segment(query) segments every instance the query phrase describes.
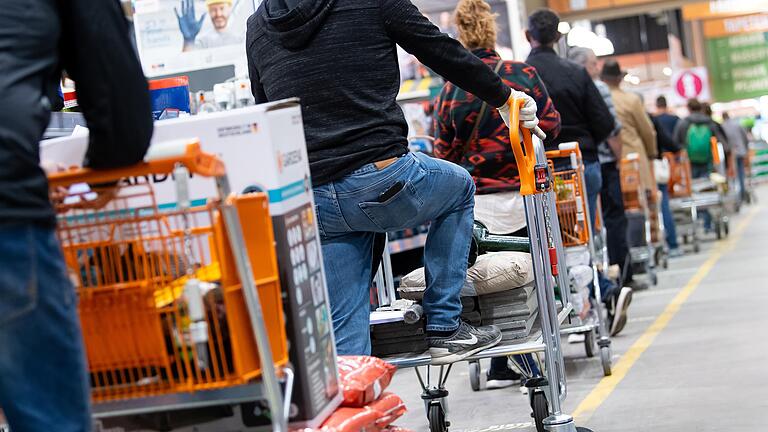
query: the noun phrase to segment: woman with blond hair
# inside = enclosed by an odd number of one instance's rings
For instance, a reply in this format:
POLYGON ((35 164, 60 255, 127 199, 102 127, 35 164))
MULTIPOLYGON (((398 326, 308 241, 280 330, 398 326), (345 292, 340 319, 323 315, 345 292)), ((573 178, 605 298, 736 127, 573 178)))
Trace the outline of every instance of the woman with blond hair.
MULTIPOLYGON (((461 165, 471 174, 476 184, 475 219, 486 225, 491 233, 503 235, 510 234, 527 236, 523 203, 519 193, 520 184, 517 166, 510 144, 508 129, 496 109, 491 109, 482 100, 448 82, 435 102, 434 132, 436 137, 434 148, 435 156, 461 165)), ((547 136, 547 141, 554 139, 560 131, 560 116, 549 97, 546 89, 534 67, 521 62, 502 60, 495 50, 497 33, 496 16, 484 0, 460 0, 455 11, 455 21, 460 42, 500 75, 506 85, 529 95, 536 101, 539 126, 547 136)), ((488 375, 487 388, 508 387, 521 377, 509 368, 506 357, 493 359, 488 375)), ((525 363, 534 368, 530 357, 518 357, 518 363, 525 363)))

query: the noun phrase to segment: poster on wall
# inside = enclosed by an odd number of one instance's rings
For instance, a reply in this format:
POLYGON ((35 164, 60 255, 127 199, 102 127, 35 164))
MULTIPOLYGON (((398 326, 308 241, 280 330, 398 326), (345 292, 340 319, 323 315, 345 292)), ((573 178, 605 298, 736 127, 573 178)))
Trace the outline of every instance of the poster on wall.
POLYGON ((245 43, 246 23, 249 16, 253 14, 261 0, 135 0, 133 18, 138 51, 145 74, 149 77, 173 74, 234 64, 237 68, 245 65, 245 43))

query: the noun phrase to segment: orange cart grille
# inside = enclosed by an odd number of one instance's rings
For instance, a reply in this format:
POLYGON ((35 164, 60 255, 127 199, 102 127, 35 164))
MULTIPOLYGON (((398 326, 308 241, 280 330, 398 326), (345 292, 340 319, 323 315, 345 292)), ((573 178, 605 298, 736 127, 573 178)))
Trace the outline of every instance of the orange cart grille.
MULTIPOLYGON (((260 375, 259 360, 242 291, 222 224, 217 201, 195 203, 189 210, 159 209, 149 180, 139 178, 113 187, 66 193, 51 191, 58 213, 58 231, 69 273, 79 297, 79 310, 94 402, 216 388, 244 383, 260 375), (200 281, 207 334, 204 341, 193 341, 185 286, 190 279, 200 281)), ((276 363, 283 364, 288 360, 275 254, 272 245, 272 228, 264 195, 253 195, 237 204, 243 225, 248 225, 258 244, 248 245, 254 272, 276 363)))
MULTIPOLYGON (((583 245, 587 244, 589 240, 589 235, 586 218, 586 195, 581 186, 581 170, 570 170, 554 172, 554 188, 556 199, 557 213, 561 230, 561 236, 565 247, 569 247, 583 245)), ((550 161, 550 167, 554 166, 550 161)))

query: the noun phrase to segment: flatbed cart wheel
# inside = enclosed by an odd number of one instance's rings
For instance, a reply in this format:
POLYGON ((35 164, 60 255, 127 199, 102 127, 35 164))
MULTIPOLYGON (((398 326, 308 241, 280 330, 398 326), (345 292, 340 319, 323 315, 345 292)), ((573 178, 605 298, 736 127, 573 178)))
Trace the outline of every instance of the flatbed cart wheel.
POLYGON ((723 233, 722 222, 717 222, 715 225, 715 232, 717 240, 721 240, 723 237, 723 233))
POLYGON ((728 237, 730 233, 729 221, 724 221, 723 224, 724 231, 725 237, 728 237))
POLYGON ((471 389, 476 392, 481 390, 481 376, 482 370, 481 366, 479 362, 475 361, 469 363, 469 378, 471 389))
POLYGON ((536 426, 537 432, 546 432, 543 421, 549 416, 548 403, 544 392, 540 390, 536 390, 532 396, 531 403, 533 412, 532 414, 536 426))
POLYGON ((694 238, 693 243, 693 249, 694 253, 699 253, 700 251, 700 244, 698 238, 694 238))
POLYGON ((593 358, 595 356, 597 345, 595 331, 594 329, 584 333, 585 338, 584 340, 586 356, 589 358, 593 358))
POLYGON ((600 349, 601 362, 603 368, 604 376, 612 376, 612 350, 610 346, 605 346, 600 349))
POLYGON ((439 402, 434 402, 429 405, 428 412, 428 419, 430 428, 430 432, 448 432, 449 423, 446 420, 445 414, 441 405, 439 402))

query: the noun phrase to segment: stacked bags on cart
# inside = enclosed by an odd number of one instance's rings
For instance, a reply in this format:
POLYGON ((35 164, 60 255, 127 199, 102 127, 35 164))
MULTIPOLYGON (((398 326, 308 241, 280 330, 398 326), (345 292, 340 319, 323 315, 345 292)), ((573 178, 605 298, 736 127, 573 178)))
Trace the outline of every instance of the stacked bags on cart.
POLYGON ((593 270, 591 266, 591 258, 589 252, 586 248, 578 247, 580 248, 566 248, 566 265, 568 272, 570 284, 571 300, 574 310, 582 320, 587 318, 591 312, 590 293, 590 287, 593 281, 593 270))
POLYGON ((400 397, 392 393, 385 392, 396 370, 395 367, 378 358, 365 356, 339 356, 338 363, 340 378, 340 385, 343 395, 343 400, 340 407, 317 429, 299 429, 291 432, 410 432, 409 430, 392 425, 394 421, 404 414, 406 410, 405 404, 400 397))
MULTIPOLYGON (((462 319, 474 325, 496 325, 502 332, 502 340, 510 340, 524 338, 529 335, 538 313, 538 306, 535 289, 533 285, 533 266, 530 254, 522 252, 490 252, 477 257, 475 264, 469 268, 464 286, 461 291, 463 311, 462 319)), ((426 286, 424 269, 420 268, 403 277, 398 291, 401 297, 418 301, 422 300, 426 286)))

